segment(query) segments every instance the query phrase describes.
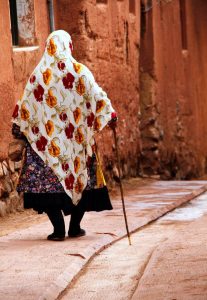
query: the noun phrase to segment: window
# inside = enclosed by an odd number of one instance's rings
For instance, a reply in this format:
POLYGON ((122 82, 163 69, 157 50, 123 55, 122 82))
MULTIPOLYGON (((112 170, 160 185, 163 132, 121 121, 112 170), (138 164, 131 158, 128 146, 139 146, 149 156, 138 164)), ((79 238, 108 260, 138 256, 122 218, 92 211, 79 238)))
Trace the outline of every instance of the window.
POLYGON ((34 8, 34 0, 9 0, 10 6, 11 29, 12 35, 12 41, 14 46, 29 46, 34 45, 36 40, 35 35, 35 29, 34 8))
POLYGON ((9 1, 10 5, 10 12, 11 24, 12 40, 13 45, 18 45, 18 28, 17 15, 16 0, 11 0, 9 1))
POLYGON ((136 9, 136 5, 135 0, 129 0, 129 12, 133 14, 135 14, 136 9))
POLYGON ((187 32, 186 15, 186 4, 185 0, 180 0, 180 15, 181 31, 182 48, 183 50, 187 50, 188 49, 187 32))

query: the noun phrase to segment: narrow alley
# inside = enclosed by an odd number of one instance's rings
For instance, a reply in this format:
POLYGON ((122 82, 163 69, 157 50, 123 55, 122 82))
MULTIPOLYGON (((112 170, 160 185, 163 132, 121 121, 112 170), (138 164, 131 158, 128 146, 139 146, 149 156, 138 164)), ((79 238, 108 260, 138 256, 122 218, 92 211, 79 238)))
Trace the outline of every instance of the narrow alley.
POLYGON ((207 0, 0 0, 0 97, 1 101, 0 110, 0 300, 207 300, 207 121, 207 0), (128 243, 122 204, 124 201, 132 243, 128 243))

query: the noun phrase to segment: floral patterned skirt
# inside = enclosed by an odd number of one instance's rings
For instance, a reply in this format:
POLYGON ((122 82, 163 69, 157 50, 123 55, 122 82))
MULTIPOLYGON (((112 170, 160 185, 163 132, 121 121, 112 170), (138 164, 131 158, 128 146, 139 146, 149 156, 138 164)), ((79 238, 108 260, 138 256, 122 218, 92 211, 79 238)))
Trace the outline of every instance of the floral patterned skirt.
MULTIPOLYGON (((24 193, 24 208, 32 208, 40 213, 41 213, 52 207, 63 210, 64 214, 67 215, 71 213, 74 206, 71 199, 65 192, 57 177, 53 172, 42 160, 31 147, 29 143, 27 143, 25 161, 16 191, 24 193)), ((89 178, 87 186, 82 195, 82 197, 78 205, 82 211, 94 211, 111 210, 112 208, 108 192, 107 187, 103 186, 99 188, 95 188, 97 185, 97 162, 95 154, 92 158, 88 167, 89 178)))

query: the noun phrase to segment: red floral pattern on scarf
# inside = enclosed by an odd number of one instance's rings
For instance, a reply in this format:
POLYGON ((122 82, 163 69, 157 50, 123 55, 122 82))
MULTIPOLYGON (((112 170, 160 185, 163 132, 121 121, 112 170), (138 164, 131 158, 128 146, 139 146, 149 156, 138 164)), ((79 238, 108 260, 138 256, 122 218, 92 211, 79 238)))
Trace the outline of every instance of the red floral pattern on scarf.
POLYGON ((66 89, 71 89, 73 88, 73 84, 75 79, 73 75, 70 73, 66 73, 68 74, 64 77, 63 77, 62 81, 65 88, 66 89))
POLYGON ((43 136, 42 135, 38 141, 37 139, 36 145, 38 150, 41 151, 45 151, 45 148, 48 142, 46 138, 43 136))
POLYGON ((34 95, 37 102, 42 102, 43 100, 44 89, 39 83, 37 87, 34 91, 34 95))

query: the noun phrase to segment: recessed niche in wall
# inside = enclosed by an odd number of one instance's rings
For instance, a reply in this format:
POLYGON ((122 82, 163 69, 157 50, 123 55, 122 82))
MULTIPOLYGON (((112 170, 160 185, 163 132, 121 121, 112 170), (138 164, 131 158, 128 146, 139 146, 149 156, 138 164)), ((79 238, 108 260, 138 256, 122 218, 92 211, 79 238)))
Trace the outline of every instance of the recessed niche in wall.
POLYGON ((107 4, 108 2, 108 0, 96 0, 96 3, 100 3, 107 4))
POLYGON ((135 0, 129 0, 129 12, 133 14, 135 14, 136 6, 135 0))
POLYGON ((187 27, 186 10, 186 4, 185 0, 181 0, 179 1, 180 3, 180 16, 181 32, 182 48, 183 50, 187 50, 188 48, 188 42, 187 31, 187 27))

